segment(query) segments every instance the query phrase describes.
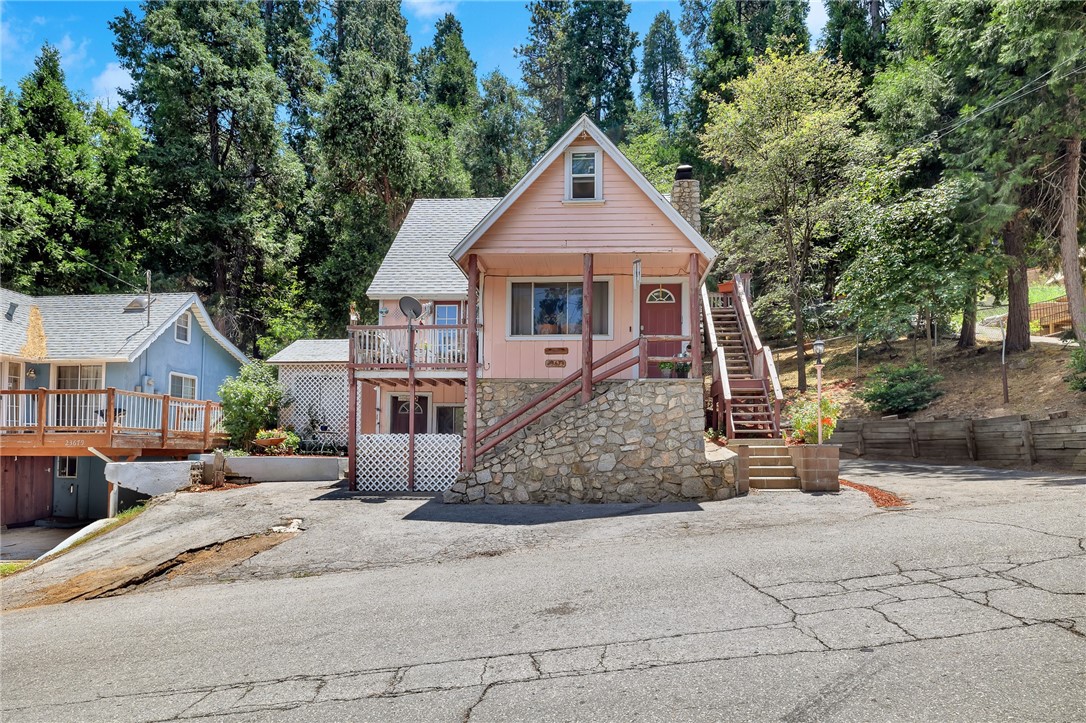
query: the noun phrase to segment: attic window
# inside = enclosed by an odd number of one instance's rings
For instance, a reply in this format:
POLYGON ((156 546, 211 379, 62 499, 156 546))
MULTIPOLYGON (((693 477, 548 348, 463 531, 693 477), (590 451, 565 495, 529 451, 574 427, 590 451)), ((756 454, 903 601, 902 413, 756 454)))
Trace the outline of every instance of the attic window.
POLYGON ((175 340, 186 344, 190 343, 191 312, 184 312, 177 320, 175 324, 175 340))
POLYGON ((602 189, 601 156, 600 151, 594 148, 590 149, 570 149, 566 156, 566 199, 570 201, 597 201, 603 198, 602 189))

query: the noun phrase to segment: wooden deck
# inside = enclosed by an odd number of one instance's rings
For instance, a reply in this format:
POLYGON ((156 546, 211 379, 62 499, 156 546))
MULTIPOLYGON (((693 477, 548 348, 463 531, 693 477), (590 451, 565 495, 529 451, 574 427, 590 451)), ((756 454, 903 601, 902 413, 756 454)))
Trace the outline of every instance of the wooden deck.
MULTIPOLYGON (((409 328, 405 325, 348 326, 350 355, 349 366, 360 379, 368 373, 376 374, 374 378, 392 379, 407 376, 409 356, 409 328)), ((413 332, 415 353, 412 365, 420 379, 458 379, 462 384, 468 368, 467 349, 468 325, 416 325, 413 332)))
POLYGON ((102 390, 0 390, 0 454, 7 456, 90 456, 97 452, 112 457, 131 457, 145 455, 180 456, 226 445, 229 437, 222 425, 222 408, 218 402, 193 400, 107 388, 102 390))

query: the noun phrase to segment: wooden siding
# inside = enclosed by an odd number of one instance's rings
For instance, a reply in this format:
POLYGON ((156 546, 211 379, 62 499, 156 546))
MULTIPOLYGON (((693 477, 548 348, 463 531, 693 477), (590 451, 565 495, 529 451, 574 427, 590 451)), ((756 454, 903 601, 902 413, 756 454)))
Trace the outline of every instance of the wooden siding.
POLYGON ((597 253, 620 252, 640 253, 657 252, 689 252, 697 250, 668 218, 605 153, 603 161, 603 203, 563 203, 565 192, 564 153, 516 200, 472 247, 475 253, 543 253, 554 252, 597 253))
POLYGON ((0 518, 0 524, 11 525, 28 523, 41 518, 49 517, 52 513, 53 479, 52 469, 54 461, 52 457, 4 456, 0 458, 0 518))

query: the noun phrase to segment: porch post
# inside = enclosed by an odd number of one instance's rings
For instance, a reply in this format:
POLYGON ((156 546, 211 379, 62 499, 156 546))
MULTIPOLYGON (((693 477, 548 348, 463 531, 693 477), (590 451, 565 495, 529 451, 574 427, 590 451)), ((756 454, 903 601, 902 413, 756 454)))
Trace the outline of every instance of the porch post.
POLYGON ((349 342, 348 365, 349 385, 348 414, 349 418, 348 429, 348 486, 351 491, 357 491, 357 467, 356 452, 358 425, 358 391, 355 367, 355 332, 349 332, 348 336, 349 342))
POLYGON ((592 303, 594 260, 593 254, 586 252, 583 256, 582 318, 582 353, 583 357, 581 387, 581 404, 586 404, 591 401, 592 395, 593 359, 592 336, 592 303))
POLYGON ((702 341, 700 333, 700 280, 698 264, 698 256, 695 252, 690 255, 689 270, 689 311, 691 346, 691 378, 703 379, 702 356, 702 341))
POLYGON ((476 254, 470 254, 468 258, 467 328, 467 368, 465 392, 465 447, 463 468, 466 473, 472 471, 475 463, 477 426, 477 405, 478 339, 478 259, 476 254))

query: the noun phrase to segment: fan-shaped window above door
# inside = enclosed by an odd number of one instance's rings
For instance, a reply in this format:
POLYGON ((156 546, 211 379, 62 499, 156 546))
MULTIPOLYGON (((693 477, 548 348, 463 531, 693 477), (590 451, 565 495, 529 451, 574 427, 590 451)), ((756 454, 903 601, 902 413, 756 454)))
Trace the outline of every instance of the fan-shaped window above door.
POLYGON ((646 298, 646 303, 654 304, 671 303, 675 303, 676 300, 674 294, 669 290, 661 287, 650 292, 646 298))

